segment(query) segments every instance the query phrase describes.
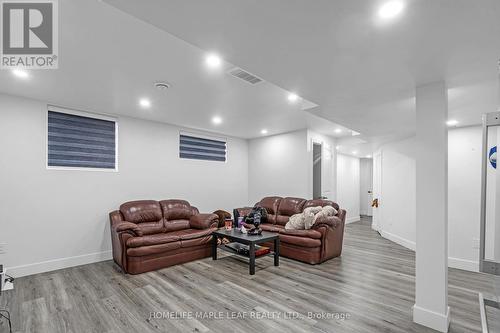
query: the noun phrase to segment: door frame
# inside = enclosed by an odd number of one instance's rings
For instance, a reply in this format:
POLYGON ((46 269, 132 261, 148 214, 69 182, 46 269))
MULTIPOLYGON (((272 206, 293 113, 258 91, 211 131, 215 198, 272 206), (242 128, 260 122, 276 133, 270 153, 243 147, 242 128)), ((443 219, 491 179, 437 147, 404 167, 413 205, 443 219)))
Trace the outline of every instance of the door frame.
POLYGON ((486 211, 487 207, 486 203, 487 197, 487 171, 489 161, 488 160, 488 131, 490 127, 496 126, 500 126, 500 111, 483 115, 483 136, 482 159, 481 191, 481 205, 480 228, 480 243, 479 260, 480 272, 496 275, 500 275, 500 263, 485 259, 485 249, 486 227, 486 211))

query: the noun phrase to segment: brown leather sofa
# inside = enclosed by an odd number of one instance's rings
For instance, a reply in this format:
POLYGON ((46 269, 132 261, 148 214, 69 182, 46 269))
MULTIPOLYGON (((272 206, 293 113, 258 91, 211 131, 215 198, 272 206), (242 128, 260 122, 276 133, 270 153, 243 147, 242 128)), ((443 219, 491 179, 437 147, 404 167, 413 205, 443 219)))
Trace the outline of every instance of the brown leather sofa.
POLYGON ((211 248, 212 232, 217 228, 218 216, 214 214, 200 214, 197 208, 190 205, 186 200, 169 200, 157 201, 151 200, 133 201, 122 204, 119 210, 110 213, 112 245, 114 261, 127 273, 136 274, 154 270, 211 256, 211 248))
MULTIPOLYGON (((338 204, 328 200, 307 200, 299 198, 287 197, 283 198, 275 196, 273 197, 265 197, 255 205, 266 209, 268 216, 268 222, 261 224, 261 228, 266 231, 278 232, 280 240, 280 255, 286 257, 294 259, 311 264, 317 264, 341 255, 343 239, 346 211, 339 208, 338 204), (315 223, 310 230, 286 230, 285 226, 291 216, 295 214, 300 213, 307 207, 320 206, 325 206, 328 205, 332 206, 338 211, 337 215, 319 219, 315 223)), ((250 207, 245 207, 236 209, 240 216, 248 215, 252 208, 250 207)), ((265 244, 269 247, 273 244, 265 244)))

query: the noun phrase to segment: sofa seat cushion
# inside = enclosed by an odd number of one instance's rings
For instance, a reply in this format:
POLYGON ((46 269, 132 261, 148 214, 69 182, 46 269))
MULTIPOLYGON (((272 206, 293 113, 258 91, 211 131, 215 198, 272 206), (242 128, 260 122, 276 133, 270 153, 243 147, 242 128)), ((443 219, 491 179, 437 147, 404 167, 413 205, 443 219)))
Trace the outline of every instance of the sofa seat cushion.
POLYGON ((266 224, 261 224, 260 226, 262 230, 272 232, 279 232, 283 230, 284 230, 284 226, 280 225, 266 224))
POLYGON ((320 231, 308 229, 309 230, 301 230, 285 229, 280 231, 280 233, 284 235, 288 235, 300 237, 306 237, 314 239, 321 239, 322 235, 320 231))
POLYGON ((162 244, 179 241, 180 239, 179 235, 174 235, 174 233, 157 233, 159 234, 147 235, 140 237, 133 237, 129 238, 126 242, 127 247, 131 247, 132 248, 146 246, 162 244))
POLYGON ((169 234, 179 237, 180 240, 187 240, 205 237, 210 236, 210 238, 212 234, 216 229, 217 228, 199 229, 190 229, 192 228, 188 229, 180 230, 168 233, 169 234))
POLYGON ((297 236, 280 233, 279 238, 280 238, 280 242, 292 244, 298 246, 312 248, 321 246, 321 241, 322 240, 308 237, 297 236))
POLYGON ((163 220, 159 220, 161 221, 153 222, 147 222, 137 223, 138 228, 140 229, 143 234, 144 235, 148 235, 162 233, 164 232, 163 220))
POLYGON ((197 238, 189 239, 185 239, 180 241, 181 243, 181 247, 184 248, 198 246, 203 245, 207 245, 211 244, 212 240, 212 236, 210 235, 206 236, 197 238))
POLYGON ((176 220, 166 220, 164 221, 165 229, 167 233, 176 231, 190 228, 190 223, 189 219, 178 219, 176 220))
POLYGON ((181 247, 181 241, 173 241, 175 242, 170 242, 162 244, 153 245, 136 247, 127 249, 127 255, 133 257, 137 257, 157 254, 175 250, 181 247))

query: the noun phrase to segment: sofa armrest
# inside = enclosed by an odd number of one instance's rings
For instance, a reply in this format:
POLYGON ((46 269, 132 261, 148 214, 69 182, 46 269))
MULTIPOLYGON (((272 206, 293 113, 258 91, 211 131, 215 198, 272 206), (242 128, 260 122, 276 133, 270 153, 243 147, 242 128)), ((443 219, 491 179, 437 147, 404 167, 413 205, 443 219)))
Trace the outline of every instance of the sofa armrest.
POLYGON ((223 227, 226 219, 231 219, 232 217, 230 213, 226 211, 222 210, 218 210, 213 212, 214 215, 215 213, 218 217, 218 227, 223 227))
POLYGON ((195 215, 199 214, 199 211, 197 207, 193 206, 191 206, 191 209, 192 215, 195 215))
POLYGON ((137 225, 133 223, 125 221, 123 216, 120 211, 116 210, 109 214, 110 220, 111 237, 112 245, 113 258, 116 263, 121 267, 124 272, 127 272, 128 259, 126 253, 126 242, 129 238, 142 235, 142 232, 139 230, 137 225))
POLYGON ((322 226, 326 226, 335 229, 341 225, 342 225, 342 220, 340 219, 336 216, 326 216, 328 217, 324 217, 318 218, 311 228, 311 229, 315 229, 320 227, 322 226))
POLYGON ((111 226, 111 231, 117 233, 123 232, 127 232, 131 234, 133 236, 142 236, 143 234, 142 230, 140 228, 137 224, 130 222, 125 221, 120 211, 114 211, 109 214, 110 218, 111 226))
POLYGON ((322 237, 321 239, 322 243, 321 256, 321 262, 336 257, 340 256, 342 252, 345 218, 346 214, 345 210, 339 210, 339 213, 335 216, 322 217, 317 220, 312 227, 313 230, 316 230, 322 233, 322 237))
POLYGON ((202 213, 195 215, 191 216, 190 221, 190 227, 196 229, 200 229, 217 228, 218 224, 219 217, 215 214, 203 214, 202 213))
POLYGON ((124 221, 116 224, 113 227, 114 231, 118 233, 123 232, 127 232, 133 234, 133 236, 143 236, 143 233, 139 226, 137 226, 137 224, 129 222, 124 221))

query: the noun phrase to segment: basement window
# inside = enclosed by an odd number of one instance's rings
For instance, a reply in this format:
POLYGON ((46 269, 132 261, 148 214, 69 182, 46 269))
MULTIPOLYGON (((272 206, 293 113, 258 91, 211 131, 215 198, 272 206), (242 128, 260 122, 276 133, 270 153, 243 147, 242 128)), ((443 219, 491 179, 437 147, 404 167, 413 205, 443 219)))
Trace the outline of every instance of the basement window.
POLYGON ((179 149, 179 157, 183 159, 190 159, 210 161, 226 162, 227 152, 227 143, 225 139, 189 133, 180 132, 179 149))
POLYGON ((49 108, 48 113, 48 124, 47 167, 51 169, 85 169, 117 171, 117 123, 114 118, 55 108, 49 108))

